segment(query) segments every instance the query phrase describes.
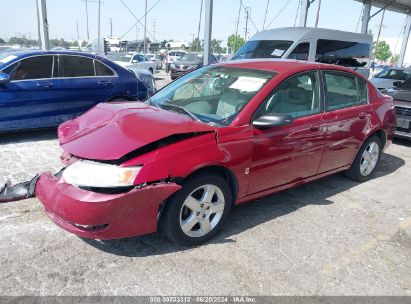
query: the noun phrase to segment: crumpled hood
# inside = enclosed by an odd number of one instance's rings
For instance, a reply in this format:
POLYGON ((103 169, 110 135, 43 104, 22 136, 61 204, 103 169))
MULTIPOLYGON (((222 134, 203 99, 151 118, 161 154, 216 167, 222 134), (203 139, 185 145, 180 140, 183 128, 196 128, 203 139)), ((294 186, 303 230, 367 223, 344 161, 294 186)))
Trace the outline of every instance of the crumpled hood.
POLYGON ((171 112, 150 106, 140 102, 131 102, 129 103, 103 103, 99 104, 78 118, 68 121, 60 125, 58 132, 61 147, 67 152, 73 155, 83 158, 97 160, 116 160, 130 152, 161 139, 174 135, 201 132, 212 132, 216 128, 193 120, 189 117, 181 114, 171 112))

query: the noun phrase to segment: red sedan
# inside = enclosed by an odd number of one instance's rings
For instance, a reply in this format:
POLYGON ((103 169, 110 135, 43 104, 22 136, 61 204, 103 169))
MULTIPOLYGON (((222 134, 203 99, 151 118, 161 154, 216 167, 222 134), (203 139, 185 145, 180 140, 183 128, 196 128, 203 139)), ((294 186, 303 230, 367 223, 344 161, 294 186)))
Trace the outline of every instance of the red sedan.
POLYGON ((65 152, 62 157, 66 167, 56 175, 44 173, 39 177, 34 193, 43 204, 49 217, 60 227, 81 237, 101 239, 123 238, 155 232, 160 229, 176 242, 187 245, 197 245, 209 239, 218 232, 227 220, 232 206, 342 171, 349 177, 358 181, 366 181, 372 176, 384 148, 390 144, 395 130, 395 114, 392 99, 382 94, 361 75, 352 70, 336 66, 295 61, 253 60, 210 65, 192 72, 163 88, 146 103, 101 103, 80 117, 59 126, 59 141, 65 152))

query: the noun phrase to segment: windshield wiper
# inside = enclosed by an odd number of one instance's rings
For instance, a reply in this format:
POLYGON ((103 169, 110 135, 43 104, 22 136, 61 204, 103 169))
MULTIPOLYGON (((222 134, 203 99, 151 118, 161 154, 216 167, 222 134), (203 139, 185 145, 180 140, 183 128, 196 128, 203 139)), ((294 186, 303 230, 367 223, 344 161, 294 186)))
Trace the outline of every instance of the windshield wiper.
POLYGON ((162 108, 167 108, 177 110, 177 112, 185 114, 191 117, 193 120, 200 121, 200 119, 192 113, 183 107, 177 105, 166 103, 164 103, 159 106, 162 108))

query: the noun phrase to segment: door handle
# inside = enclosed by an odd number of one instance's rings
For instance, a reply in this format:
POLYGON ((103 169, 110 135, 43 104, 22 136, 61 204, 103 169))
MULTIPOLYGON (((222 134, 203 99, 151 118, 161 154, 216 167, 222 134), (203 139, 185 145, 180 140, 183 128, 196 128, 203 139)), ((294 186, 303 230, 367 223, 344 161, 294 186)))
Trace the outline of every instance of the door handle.
POLYGON ((48 82, 43 82, 45 83, 41 82, 37 82, 37 87, 49 88, 53 86, 53 84, 48 82))
POLYGON ((360 112, 358 115, 359 118, 362 119, 363 119, 369 115, 365 112, 360 112))
POLYGON ((111 84, 111 82, 109 81, 98 81, 97 83, 100 85, 107 86, 111 84))
POLYGON ((310 130, 313 131, 318 131, 320 129, 320 125, 316 124, 312 124, 310 127, 310 130))

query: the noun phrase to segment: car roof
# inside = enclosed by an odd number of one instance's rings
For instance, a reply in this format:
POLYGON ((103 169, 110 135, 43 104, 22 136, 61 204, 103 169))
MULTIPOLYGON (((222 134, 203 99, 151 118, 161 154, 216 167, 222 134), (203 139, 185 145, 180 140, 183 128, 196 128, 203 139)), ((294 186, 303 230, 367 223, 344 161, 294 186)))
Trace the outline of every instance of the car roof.
POLYGON ((9 49, 11 50, 7 50, 3 51, 6 52, 10 54, 10 55, 14 55, 19 57, 24 56, 22 57, 33 55, 37 55, 56 54, 79 55, 81 55, 89 57, 95 57, 95 55, 78 51, 62 50, 53 50, 47 51, 49 50, 29 49, 9 49))
POLYGON ((347 72, 366 78, 357 72, 352 69, 336 65, 313 62, 304 61, 288 59, 250 59, 248 60, 238 60, 228 61, 217 63, 214 65, 222 66, 243 68, 274 72, 281 73, 293 72, 297 72, 316 69, 327 70, 334 70, 347 72))
POLYGON ((278 28, 265 30, 257 33, 252 37, 251 36, 250 40, 274 40, 299 41, 305 39, 315 38, 320 39, 329 39, 349 41, 359 41, 357 40, 372 42, 372 36, 367 34, 362 34, 344 31, 328 29, 321 28, 303 27, 286 27, 282 28, 278 28))

